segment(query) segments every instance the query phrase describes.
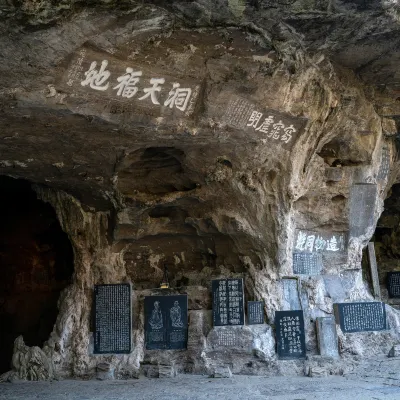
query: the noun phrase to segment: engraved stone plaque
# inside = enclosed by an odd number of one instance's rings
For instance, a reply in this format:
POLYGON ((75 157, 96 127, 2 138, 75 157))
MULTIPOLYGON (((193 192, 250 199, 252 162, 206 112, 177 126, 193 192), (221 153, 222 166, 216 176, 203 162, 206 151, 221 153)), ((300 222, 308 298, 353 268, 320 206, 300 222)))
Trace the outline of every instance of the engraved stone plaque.
POLYGON ((283 291, 284 302, 284 306, 285 310, 300 310, 302 309, 299 296, 298 285, 298 280, 293 278, 289 278, 285 279, 282 279, 283 291))
POLYGON ((303 316, 303 311, 276 311, 275 316, 276 338, 278 359, 294 359, 305 358, 306 354, 304 321, 303 316))
POLYGON ((247 303, 247 321, 249 325, 259 324, 263 324, 264 322, 264 302, 260 301, 250 301, 248 302, 247 303))
POLYGON ((350 212, 349 216, 350 232, 350 237, 356 237, 365 234, 368 227, 372 227, 374 223, 374 216, 375 204, 377 196, 377 184, 356 184, 351 187, 350 194, 350 212))
POLYGON ((213 326, 239 325, 244 325, 244 306, 243 283, 243 279, 227 279, 213 280, 212 283, 213 309, 213 326))
POLYGON ((187 349, 187 337, 188 325, 187 321, 188 315, 188 300, 187 295, 171 295, 169 296, 148 296, 144 298, 145 320, 145 331, 146 349, 152 350, 155 349, 187 349))
POLYGON ((387 287, 390 299, 391 298, 400 298, 400 272, 389 272, 387 275, 387 287))
POLYGON ((322 253, 293 253, 293 274, 312 275, 320 275, 323 268, 322 259, 322 253))
POLYGON ((377 331, 386 330, 387 326, 385 304, 382 302, 361 302, 359 303, 338 303, 334 304, 336 322, 340 324, 342 331, 346 333, 370 331, 377 331))
POLYGON ((335 358, 339 357, 338 346, 338 339, 336 329, 336 325, 335 321, 333 317, 317 317, 316 320, 317 334, 319 351, 321 356, 326 356, 335 358))
POLYGON ((132 345, 131 336, 132 321, 131 284, 103 284, 101 285, 95 285, 94 290, 94 354, 112 353, 117 354, 130 354, 132 345))

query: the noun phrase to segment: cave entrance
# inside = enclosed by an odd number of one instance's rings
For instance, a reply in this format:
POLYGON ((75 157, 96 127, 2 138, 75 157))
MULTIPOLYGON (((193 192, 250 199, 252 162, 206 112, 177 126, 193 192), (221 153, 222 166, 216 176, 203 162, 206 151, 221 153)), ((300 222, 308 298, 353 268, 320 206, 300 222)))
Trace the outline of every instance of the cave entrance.
MULTIPOLYGON (((398 299, 389 299, 386 287, 387 272, 400 272, 400 184, 394 184, 389 192, 387 197, 384 202, 384 210, 378 221, 374 235, 371 240, 374 242, 381 292, 382 296, 382 300, 391 304, 399 303, 398 299)), ((368 260, 365 250, 363 260, 364 271, 368 271, 367 264, 368 260)))
POLYGON ((30 346, 42 346, 49 337, 54 325, 58 313, 57 302, 61 291, 70 283, 73 271, 73 254, 72 247, 66 234, 62 231, 55 212, 51 206, 37 199, 36 195, 28 181, 0 176, 0 271, 0 374, 10 369, 14 340, 21 334, 26 344, 30 346))

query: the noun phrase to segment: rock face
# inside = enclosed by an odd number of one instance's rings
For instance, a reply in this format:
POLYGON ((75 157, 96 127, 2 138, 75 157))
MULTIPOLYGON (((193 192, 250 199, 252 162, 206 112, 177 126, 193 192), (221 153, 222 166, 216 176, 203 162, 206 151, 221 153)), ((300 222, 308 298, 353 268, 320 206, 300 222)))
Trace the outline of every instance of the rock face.
MULTIPOLYGON (((362 251, 373 235, 390 187, 397 182, 396 118, 400 115, 398 77, 400 50, 399 5, 395 2, 376 2, 367 7, 359 2, 312 2, 218 1, 126 2, 118 7, 105 0, 103 7, 80 9, 75 1, 65 1, 59 10, 48 2, 23 1, 20 8, 4 4, 0 48, 5 60, 0 77, 1 91, 0 174, 30 180, 39 200, 52 205, 74 251, 74 281, 60 294, 57 322, 42 350, 34 350, 44 368, 28 374, 24 362, 12 366, 21 379, 50 379, 54 376, 95 377, 99 364, 108 364, 117 379, 137 377, 141 370, 149 376, 172 376, 177 373, 297 375, 307 373, 303 360, 281 362, 275 357, 274 312, 291 306, 290 292, 282 280, 296 277, 296 301, 304 311, 307 352, 317 355, 315 319, 333 315, 333 302, 372 301, 371 286, 362 273, 362 251), (126 355, 93 355, 91 316, 94 284, 126 282, 133 284, 133 352, 126 355), (163 277, 163 264, 168 263, 172 292, 189 294, 189 329, 187 350, 145 350, 143 297, 154 293, 163 277), (236 327, 212 327, 211 280, 226 277, 245 278, 245 300, 264 300, 267 324, 236 327), (293 275, 293 253, 308 254, 319 245, 319 274, 293 275), (226 330, 235 342, 227 347, 218 339, 226 330), (12 17, 20 22, 20 28, 12 25, 12 17)), ((400 313, 388 305, 390 331, 346 334, 338 330, 339 350, 345 364, 386 353, 399 339, 400 313)), ((323 359, 308 367, 311 376, 326 375, 323 359)), ((18 338, 14 358, 32 352, 18 338)), ((341 373, 340 363, 334 367, 329 373, 341 373)))

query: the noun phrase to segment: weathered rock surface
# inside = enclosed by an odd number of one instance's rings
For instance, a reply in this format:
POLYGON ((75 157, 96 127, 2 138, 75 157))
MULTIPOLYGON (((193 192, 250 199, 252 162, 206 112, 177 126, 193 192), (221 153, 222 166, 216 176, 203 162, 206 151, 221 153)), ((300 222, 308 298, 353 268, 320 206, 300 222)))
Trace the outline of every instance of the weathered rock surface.
MULTIPOLYGON (((363 277, 362 250, 371 238, 391 184, 398 182, 395 139, 400 111, 398 77, 400 57, 399 2, 265 2, 198 1, 188 2, 100 2, 83 8, 72 0, 55 7, 48 1, 25 1, 18 8, 7 1, 2 7, 0 51, 4 60, 0 77, 0 174, 31 181, 39 199, 52 205, 74 251, 74 281, 60 295, 57 322, 43 349, 27 348, 20 339, 13 368, 20 379, 50 379, 55 376, 92 377, 100 363, 111 364, 117 378, 132 378, 142 371, 149 376, 171 376, 177 372, 206 373, 221 366, 236 374, 303 375, 306 361, 277 361, 273 325, 275 311, 284 308, 283 277, 293 277, 292 265, 296 231, 349 232, 357 220, 349 208, 353 184, 377 184, 369 223, 359 229, 344 252, 323 255, 322 275, 298 277, 299 303, 304 311, 308 354, 317 355, 315 319, 332 315, 334 302, 372 300, 371 288, 363 277), (128 355, 93 355, 91 316, 93 284, 131 282, 133 286, 133 352, 128 355), (145 351, 143 299, 154 292, 163 277, 163 263, 169 263, 170 283, 176 292, 189 294, 189 334, 187 351, 145 351), (267 325, 223 328, 211 327, 211 280, 224 277, 245 277, 245 298, 263 300, 267 314, 267 325), (297 130, 289 143, 258 125, 264 120, 254 112, 280 119, 297 130), (127 67, 142 71, 137 89, 118 97, 118 78, 128 72, 127 67), (191 91, 193 103, 168 103, 176 82, 191 91), (155 101, 144 92, 154 78, 165 80, 161 85, 155 101), (107 73, 96 82, 84 82, 93 70, 103 65, 107 73), (389 169, 381 169, 382 149, 388 152, 389 169), (243 121, 245 107, 250 114, 243 121)), ((388 306, 389 332, 345 334, 338 330, 341 359, 328 374, 336 374, 361 359, 385 354, 399 341, 400 313, 388 306)), ((309 366, 310 375, 325 373, 323 364, 309 366)))

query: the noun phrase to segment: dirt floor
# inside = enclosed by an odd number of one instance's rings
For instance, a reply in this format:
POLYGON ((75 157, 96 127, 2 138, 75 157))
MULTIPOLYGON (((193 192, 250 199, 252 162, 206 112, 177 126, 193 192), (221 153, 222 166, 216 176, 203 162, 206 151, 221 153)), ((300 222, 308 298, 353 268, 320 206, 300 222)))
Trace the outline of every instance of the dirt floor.
POLYGON ((205 376, 181 375, 175 378, 155 379, 141 378, 137 380, 121 381, 88 381, 68 380, 48 382, 30 382, 4 383, 0 384, 0 400, 29 400, 33 399, 66 400, 131 400, 201 400, 205 399, 232 400, 284 400, 312 400, 316 399, 331 400, 400 400, 400 383, 396 380, 392 382, 385 380, 374 380, 370 378, 360 379, 353 379, 341 377, 315 378, 301 377, 283 377, 271 378, 248 376, 236 376, 224 379, 212 379, 205 376))

